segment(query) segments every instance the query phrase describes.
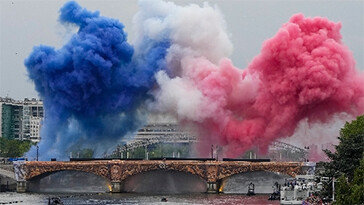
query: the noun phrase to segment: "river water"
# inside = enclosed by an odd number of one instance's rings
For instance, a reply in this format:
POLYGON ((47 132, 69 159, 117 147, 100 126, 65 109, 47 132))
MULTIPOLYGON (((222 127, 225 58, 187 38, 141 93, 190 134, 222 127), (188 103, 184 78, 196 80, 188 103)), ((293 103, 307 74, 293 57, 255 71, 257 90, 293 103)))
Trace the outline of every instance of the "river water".
POLYGON ((216 205, 221 204, 227 205, 234 204, 232 205, 249 204, 261 205, 268 204, 279 204, 279 201, 271 201, 267 200, 269 196, 267 195, 258 195, 249 197, 245 195, 227 194, 190 194, 168 195, 129 194, 127 193, 114 194, 107 193, 97 194, 50 194, 28 193, 4 192, 6 193, 0 193, 0 204, 21 204, 30 205, 47 204, 49 197, 59 197, 64 204, 72 204, 89 205, 93 204, 97 205, 116 204, 212 204, 216 205), (167 202, 160 202, 163 197, 167 198, 167 202))

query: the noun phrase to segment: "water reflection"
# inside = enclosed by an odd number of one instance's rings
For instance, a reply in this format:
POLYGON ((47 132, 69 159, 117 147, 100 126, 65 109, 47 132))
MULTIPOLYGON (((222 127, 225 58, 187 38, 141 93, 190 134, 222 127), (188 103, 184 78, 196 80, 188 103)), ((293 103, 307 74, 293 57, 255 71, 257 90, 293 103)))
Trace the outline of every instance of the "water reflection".
POLYGON ((92 205, 119 204, 191 204, 217 204, 215 205, 224 204, 257 204, 261 205, 268 204, 278 205, 280 201, 268 201, 268 195, 259 195, 248 197, 244 195, 216 194, 191 194, 169 195, 132 194, 123 193, 119 194, 111 194, 107 193, 99 194, 72 195, 66 194, 36 194, 28 193, 24 194, 14 193, 0 193, 0 203, 8 202, 13 200, 24 201, 18 204, 34 205, 43 204, 47 204, 48 200, 48 197, 55 196, 59 196, 64 204, 83 204, 92 205), (160 202, 163 197, 167 198, 169 202, 160 202))

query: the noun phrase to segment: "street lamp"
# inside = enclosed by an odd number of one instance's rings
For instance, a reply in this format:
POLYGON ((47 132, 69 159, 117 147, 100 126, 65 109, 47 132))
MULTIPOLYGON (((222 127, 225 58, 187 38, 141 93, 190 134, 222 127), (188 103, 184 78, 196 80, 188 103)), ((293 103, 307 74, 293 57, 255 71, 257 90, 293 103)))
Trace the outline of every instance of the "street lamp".
POLYGON ((118 145, 118 153, 120 157, 121 160, 123 158, 123 154, 122 149, 120 145, 118 145))
POLYGON ((310 147, 308 146, 304 146, 304 148, 306 151, 307 152, 303 154, 305 154, 304 158, 305 162, 308 162, 308 156, 309 158, 308 154, 310 147))
POLYGON ((212 143, 211 148, 211 158, 213 158, 214 145, 212 143))
POLYGON ((126 156, 125 156, 127 160, 129 158, 128 153, 128 147, 126 143, 125 145, 125 150, 126 156))
POLYGON ((148 154, 149 156, 148 151, 148 145, 145 145, 144 150, 145 148, 144 152, 145 150, 145 159, 148 160, 149 158, 148 154))
POLYGON ((39 157, 39 146, 37 144, 36 149, 37 149, 36 154, 36 161, 38 161, 39 157))
POLYGON ((335 200, 335 181, 336 183, 335 177, 333 177, 332 182, 332 197, 333 203, 335 200))

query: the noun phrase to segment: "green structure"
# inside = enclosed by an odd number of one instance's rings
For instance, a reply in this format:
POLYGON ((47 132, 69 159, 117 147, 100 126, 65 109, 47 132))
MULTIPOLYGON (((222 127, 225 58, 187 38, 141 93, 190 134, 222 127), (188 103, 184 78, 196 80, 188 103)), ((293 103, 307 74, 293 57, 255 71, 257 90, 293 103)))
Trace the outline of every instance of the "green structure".
POLYGON ((1 107, 0 105, 1 111, 1 137, 4 137, 8 139, 19 139, 21 138, 22 118, 22 105, 11 104, 5 103, 1 103, 1 107))
POLYGON ((25 98, 24 101, 16 100, 7 97, 2 99, 0 96, 0 137, 8 139, 25 140, 29 140, 33 142, 40 142, 40 133, 41 123, 44 115, 43 106, 43 102, 34 98, 31 99, 25 98))

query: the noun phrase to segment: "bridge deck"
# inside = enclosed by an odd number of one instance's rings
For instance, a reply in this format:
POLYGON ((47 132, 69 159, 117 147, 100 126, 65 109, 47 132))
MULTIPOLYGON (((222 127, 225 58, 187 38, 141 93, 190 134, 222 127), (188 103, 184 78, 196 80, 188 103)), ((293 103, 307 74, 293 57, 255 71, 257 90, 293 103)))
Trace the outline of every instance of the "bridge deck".
POLYGON ((306 165, 301 162, 258 162, 236 161, 224 161, 208 160, 204 161, 188 160, 138 160, 134 161, 130 160, 95 160, 93 161, 36 161, 20 162, 14 163, 15 174, 18 182, 17 190, 20 192, 26 191, 26 181, 30 180, 35 177, 59 171, 70 170, 88 172, 105 178, 112 183, 112 192, 120 192, 124 180, 131 176, 141 173, 155 170, 174 171, 184 172, 195 175, 206 181, 208 185, 208 190, 218 190, 219 183, 232 175, 246 172, 263 171, 267 171, 293 176, 304 173, 302 168, 306 165))
POLYGON ((46 173, 65 170, 73 170, 89 172, 106 178, 112 181, 121 181, 132 175, 143 172, 154 170, 167 170, 187 172, 198 176, 208 181, 215 181, 237 173, 252 171, 270 171, 294 176, 301 173, 301 168, 304 164, 300 162, 257 162, 235 161, 221 161, 209 160, 205 161, 185 160, 139 160, 135 161, 127 160, 96 160, 94 161, 29 161, 14 165, 18 171, 19 179, 28 180, 36 176, 46 173))
POLYGON ((236 161, 229 161, 207 160, 129 160, 115 159, 110 160, 100 160, 78 161, 25 161, 24 164, 33 166, 38 165, 42 166, 45 165, 74 164, 110 164, 157 164, 161 163, 172 164, 191 164, 226 165, 255 165, 259 164, 279 166, 298 165, 303 165, 303 162, 262 162, 236 161))

